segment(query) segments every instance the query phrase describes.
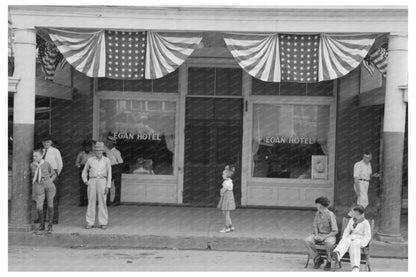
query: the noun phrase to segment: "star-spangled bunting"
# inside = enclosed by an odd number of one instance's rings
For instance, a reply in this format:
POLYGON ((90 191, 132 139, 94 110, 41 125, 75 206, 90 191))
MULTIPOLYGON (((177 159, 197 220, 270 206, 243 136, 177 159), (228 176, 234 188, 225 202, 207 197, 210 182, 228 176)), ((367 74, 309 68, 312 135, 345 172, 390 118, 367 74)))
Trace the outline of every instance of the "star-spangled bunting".
POLYGON ((281 80, 287 82, 299 82, 306 83, 317 82, 318 78, 318 65, 319 35, 298 35, 282 34, 279 35, 281 70, 281 80))
POLYGON ((121 79, 143 79, 144 75, 146 50, 146 32, 105 31, 106 51, 106 75, 108 78, 121 79))
POLYGON ((107 30, 85 31, 62 29, 45 29, 53 42, 66 59, 74 68, 90 77, 106 77, 114 79, 155 79, 160 78, 176 70, 193 52, 202 40, 202 35, 189 33, 180 33, 160 34, 156 32, 140 31, 127 31, 107 30))
POLYGON ((270 82, 291 82, 308 83, 322 81, 331 80, 344 76, 350 72, 360 64, 373 44, 377 35, 371 34, 337 34, 333 35, 321 34, 235 34, 224 34, 224 40, 231 53, 240 66, 249 74, 254 77, 263 81, 270 82), (272 47, 277 43, 279 47, 272 47))

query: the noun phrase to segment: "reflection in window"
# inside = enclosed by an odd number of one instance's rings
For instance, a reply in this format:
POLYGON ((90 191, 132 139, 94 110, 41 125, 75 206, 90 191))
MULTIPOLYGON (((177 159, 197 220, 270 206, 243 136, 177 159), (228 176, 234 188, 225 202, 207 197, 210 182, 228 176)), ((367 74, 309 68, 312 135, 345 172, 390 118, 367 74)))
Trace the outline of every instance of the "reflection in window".
POLYGON ((120 152, 124 161, 123 168, 123 173, 142 174, 150 174, 169 175, 173 174, 173 161, 175 145, 175 125, 176 103, 167 101, 150 101, 128 100, 100 100, 99 131, 99 138, 104 141, 108 135, 114 135, 117 140, 117 148, 120 152))
POLYGON ((270 104, 254 104, 253 119, 252 165, 252 177, 275 178, 324 179, 328 178, 327 172, 328 168, 327 161, 328 151, 327 144, 329 129, 329 106, 317 105, 292 105, 270 104))

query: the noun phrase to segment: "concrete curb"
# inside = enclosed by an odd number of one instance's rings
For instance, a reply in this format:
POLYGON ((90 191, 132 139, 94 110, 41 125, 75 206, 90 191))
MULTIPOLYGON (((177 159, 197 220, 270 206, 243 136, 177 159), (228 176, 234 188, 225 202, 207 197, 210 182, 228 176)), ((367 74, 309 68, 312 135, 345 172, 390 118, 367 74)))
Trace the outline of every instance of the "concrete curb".
MULTIPOLYGON (((26 232, 8 232, 9 245, 40 246, 78 248, 141 248, 201 250, 236 251, 255 252, 286 253, 301 254, 305 254, 305 248, 301 239, 291 238, 256 238, 238 237, 194 236, 170 236, 136 235, 108 234, 90 234, 68 233, 37 234, 26 232)), ((408 258, 408 244, 391 244, 379 242, 373 242, 371 249, 371 257, 396 258, 408 258)))

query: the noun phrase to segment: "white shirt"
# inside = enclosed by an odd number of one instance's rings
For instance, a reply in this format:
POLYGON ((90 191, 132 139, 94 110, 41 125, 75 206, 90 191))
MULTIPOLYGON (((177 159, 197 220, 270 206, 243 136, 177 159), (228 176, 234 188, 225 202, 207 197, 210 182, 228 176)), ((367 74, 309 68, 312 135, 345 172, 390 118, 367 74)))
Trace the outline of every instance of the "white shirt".
POLYGON ((370 161, 367 165, 363 160, 362 160, 354 164, 354 178, 364 179, 366 180, 370 180, 370 177, 372 173, 372 169, 370 161))
POLYGON ((356 228, 354 230, 353 226, 354 222, 352 217, 344 231, 342 238, 348 237, 352 239, 353 240, 360 239, 361 241, 361 246, 366 246, 369 242, 371 239, 371 228, 370 224, 367 220, 361 221, 363 222, 357 224, 356 228))
POLYGON ((85 183, 87 182, 87 176, 89 172, 89 178, 105 178, 107 181, 106 186, 111 189, 111 165, 110 160, 106 157, 103 156, 99 159, 95 156, 88 159, 82 172, 82 178, 85 183))
POLYGON ((229 190, 233 190, 233 184, 231 179, 228 179, 224 180, 222 185, 224 189, 229 190))
POLYGON ((111 165, 121 164, 123 163, 123 159, 122 159, 120 151, 118 151, 114 146, 111 150, 106 147, 105 148, 105 152, 108 158, 110 159, 111 165))
POLYGON ((46 151, 46 155, 44 156, 44 160, 48 162, 54 170, 57 170, 59 176, 60 172, 61 173, 63 166, 62 158, 59 150, 55 148, 52 146, 51 145, 48 149, 44 149, 43 151, 44 155, 46 151))

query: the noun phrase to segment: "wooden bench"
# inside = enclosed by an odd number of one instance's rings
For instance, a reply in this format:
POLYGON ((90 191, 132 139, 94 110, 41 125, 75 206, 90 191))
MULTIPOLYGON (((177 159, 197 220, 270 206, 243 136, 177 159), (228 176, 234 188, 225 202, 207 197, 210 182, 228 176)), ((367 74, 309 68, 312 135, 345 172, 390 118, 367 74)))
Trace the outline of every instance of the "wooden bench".
MULTIPOLYGON (((370 270, 371 272, 370 257, 370 247, 371 239, 370 241, 367 245, 367 246, 361 248, 361 258, 360 262, 361 264, 365 264, 369 272, 370 270)), ((322 257, 326 259, 328 257, 327 256, 324 244, 322 243, 315 244, 318 254, 322 257)), ((343 219, 341 231, 337 236, 337 243, 339 242, 342 237, 342 235, 349 222, 350 218, 346 218, 344 217, 343 219)), ((344 262, 350 262, 349 252, 347 252, 341 259, 339 264, 338 265, 340 269, 341 267, 341 263, 344 262)), ((370 224, 371 228, 371 236, 373 236, 374 232, 374 220, 372 219, 368 220, 370 224)), ((307 268, 308 267, 310 259, 309 255, 308 254, 305 268, 307 268)), ((336 265, 335 265, 331 268, 335 269, 336 265)), ((334 249, 336 246, 335 244, 334 249)))

